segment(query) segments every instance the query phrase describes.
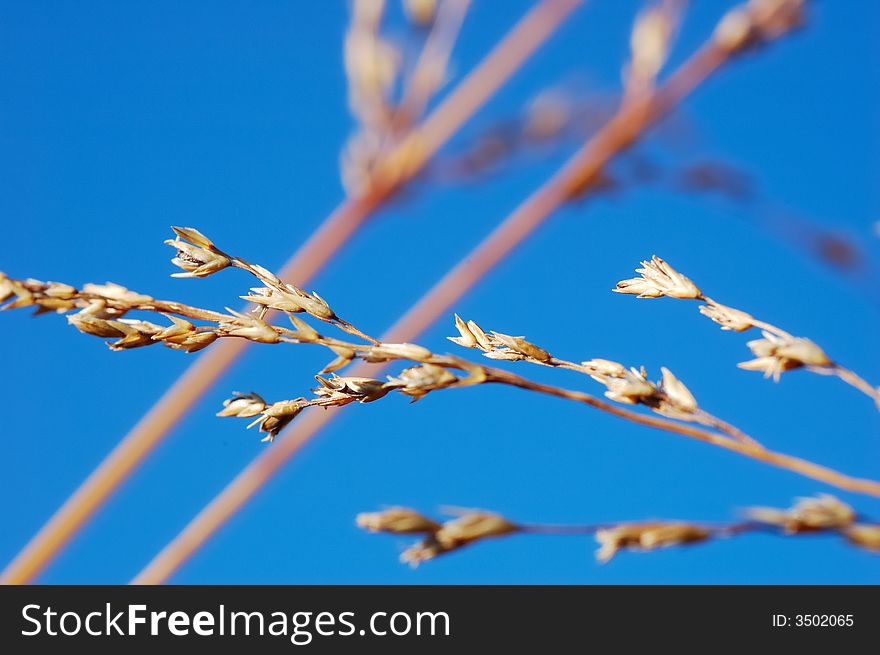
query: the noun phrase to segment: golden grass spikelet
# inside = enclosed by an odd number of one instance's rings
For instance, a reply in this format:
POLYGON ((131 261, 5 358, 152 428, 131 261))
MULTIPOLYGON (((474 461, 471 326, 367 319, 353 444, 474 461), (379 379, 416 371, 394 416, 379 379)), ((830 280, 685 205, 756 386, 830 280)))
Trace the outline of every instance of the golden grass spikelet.
POLYGON ((855 524, 845 529, 843 533, 849 542, 855 545, 875 553, 880 553, 880 524, 855 524))
POLYGON ((165 244, 173 247, 178 251, 171 262, 186 272, 172 274, 172 277, 186 278, 193 277, 205 277, 225 268, 232 264, 232 260, 214 247, 214 243, 194 228, 171 227, 177 236, 174 240, 165 240, 165 244))
POLYGON ((818 345, 806 338, 781 336, 773 334, 767 331, 762 331, 763 339, 749 341, 747 345, 757 359, 739 363, 738 367, 747 370, 763 372, 765 377, 772 377, 775 381, 779 380, 781 373, 805 366, 827 367, 834 364, 818 345))
POLYGON ((4 302, 14 295, 16 295, 14 283, 2 272, 0 272, 0 303, 4 302))
POLYGON ((290 400, 279 401, 266 406, 255 421, 248 425, 248 429, 259 423, 260 432, 264 432, 268 435, 261 440, 264 442, 273 442, 280 432, 307 407, 311 404, 306 398, 300 397, 290 400))
POLYGON ((702 292, 690 279, 678 272, 658 256, 654 255, 651 260, 642 262, 642 267, 635 270, 641 277, 619 281, 613 291, 619 293, 637 295, 638 298, 656 298, 665 296, 682 299, 693 299, 702 297, 702 292))
POLYGON ((310 325, 298 317, 293 315, 288 315, 289 320, 295 326, 295 338, 301 342, 310 343, 317 342, 322 336, 310 325))
POLYGON ((427 362, 434 354, 428 349, 419 345, 408 343, 391 344, 387 343, 382 343, 378 345, 373 346, 361 356, 365 361, 379 363, 399 359, 406 359, 418 362, 427 362))
POLYGON ((626 404, 637 404, 645 401, 650 398, 654 398, 657 392, 656 386, 646 378, 645 371, 632 368, 629 370, 625 370, 620 377, 606 377, 592 376, 608 388, 604 395, 614 401, 626 404))
POLYGON ((519 358, 526 358, 538 361, 543 363, 547 363, 551 361, 552 357, 548 352, 534 344, 527 341, 522 336, 512 336, 492 331, 492 336, 495 344, 500 344, 506 348, 496 348, 491 352, 485 354, 491 358, 509 359, 511 354, 519 355, 519 358))
POLYGON ((665 367, 661 367, 662 375, 662 379, 659 388, 662 393, 675 410, 685 413, 691 413, 698 409, 697 401, 685 385, 665 367))
POLYGON ((400 561, 414 568, 423 562, 433 559, 439 555, 449 551, 437 542, 432 534, 425 539, 412 545, 402 552, 400 556, 400 561))
POLYGON ((497 513, 473 510, 465 511, 457 518, 444 522, 439 529, 430 534, 423 540, 407 548, 401 555, 400 560, 414 567, 425 561, 461 548, 480 540, 508 535, 520 531, 520 526, 509 521, 497 513))
POLYGON ((250 418, 262 413, 266 409, 267 405, 265 401, 260 395, 255 392, 247 394, 239 392, 234 392, 232 397, 223 402, 224 409, 217 413, 216 416, 223 417, 234 417, 250 418))
POLYGON ((581 365, 586 371, 589 374, 599 381, 601 377, 608 377, 619 378, 625 376, 627 372, 626 367, 620 363, 599 358, 593 359, 581 362, 581 365))
POLYGON ((161 326, 146 321, 129 319, 123 318, 115 321, 109 321, 113 327, 117 328, 123 334, 122 338, 107 344, 111 350, 122 350, 136 348, 151 345, 158 343, 151 338, 162 330, 161 326))
POLYGON ((461 319, 458 314, 455 314, 455 325, 459 332, 460 337, 447 337, 447 339, 459 345, 469 348, 476 348, 486 352, 492 350, 493 346, 490 338, 480 326, 473 321, 466 322, 461 319))
POLYGON ((432 391, 449 387, 456 384, 459 380, 453 373, 443 367, 431 364, 423 364, 405 369, 396 377, 388 376, 387 387, 396 389, 403 393, 412 397, 414 402, 432 391))
POLYGON ((256 316, 240 313, 227 307, 226 310, 232 315, 220 321, 218 327, 221 333, 230 336, 235 336, 262 343, 277 343, 280 339, 278 333, 267 323, 256 316))
POLYGON ((343 377, 334 374, 329 378, 325 378, 319 375, 314 377, 321 385, 312 391, 319 397, 321 406, 341 406, 355 401, 363 403, 373 402, 380 399, 389 393, 394 388, 381 380, 363 377, 343 377))
POLYGON ((177 337, 167 338, 162 341, 165 346, 177 350, 182 350, 191 353, 196 352, 205 348, 212 344, 220 336, 214 331, 204 331, 200 332, 194 332, 177 337))
POLYGON ((698 525, 681 522, 638 522, 621 524, 613 527, 596 530, 595 536, 600 546, 596 553, 597 560, 603 563, 610 561, 620 550, 627 549, 647 551, 659 548, 704 541, 712 535, 709 529, 698 525))
POLYGON ((414 534, 433 533, 440 529, 441 525, 437 522, 412 509, 404 507, 392 507, 379 512, 360 513, 356 517, 357 526, 371 532, 384 532, 396 534, 414 534))
POLYGON ((492 512, 471 510, 463 513, 456 518, 445 522, 435 535, 436 539, 445 549, 449 550, 460 547, 485 538, 502 536, 519 531, 518 525, 508 520, 499 514, 492 512))
POLYGON ((819 494, 815 497, 798 499, 795 505, 787 510, 763 507, 756 507, 748 510, 747 515, 750 519, 757 522, 781 527, 787 534, 846 528, 856 521, 856 514, 853 508, 831 495, 827 494, 819 494))
POLYGON ((82 333, 105 338, 118 338, 124 336, 124 332, 111 321, 106 320, 85 312, 79 312, 67 316, 67 321, 82 333))

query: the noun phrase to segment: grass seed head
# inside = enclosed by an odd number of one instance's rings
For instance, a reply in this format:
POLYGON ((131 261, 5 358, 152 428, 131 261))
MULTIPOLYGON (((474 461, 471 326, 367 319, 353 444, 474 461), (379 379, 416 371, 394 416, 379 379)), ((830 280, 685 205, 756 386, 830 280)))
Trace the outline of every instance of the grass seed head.
POLYGON ((678 272, 663 260, 655 255, 651 261, 642 261, 642 267, 636 270, 642 277, 623 280, 612 290, 619 293, 636 295, 640 298, 656 298, 665 296, 682 299, 702 298, 702 292, 690 279, 678 272))
POLYGON ((680 522, 645 522, 641 523, 626 523, 598 530, 595 536, 600 546, 596 553, 597 559, 603 563, 610 561, 616 553, 624 549, 630 549, 646 551, 671 546, 702 541, 708 539, 712 533, 707 529, 697 525, 680 522))
POLYGON ((392 507, 379 512, 361 513, 356 516, 356 525, 371 532, 384 532, 398 534, 432 534, 441 528, 440 524, 416 511, 405 507, 392 507))

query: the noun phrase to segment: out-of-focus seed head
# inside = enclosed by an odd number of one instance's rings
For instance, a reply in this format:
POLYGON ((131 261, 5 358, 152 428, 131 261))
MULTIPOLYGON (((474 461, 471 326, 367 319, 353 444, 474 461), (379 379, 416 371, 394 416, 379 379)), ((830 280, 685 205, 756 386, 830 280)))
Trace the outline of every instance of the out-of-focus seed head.
POLYGON ((675 410, 685 413, 690 413, 696 410, 698 407, 697 401, 685 385, 666 368, 661 367, 663 377, 660 386, 660 390, 668 402, 672 405, 675 410))
POLYGON ((397 534, 404 534, 433 533, 440 529, 440 524, 433 520, 412 509, 403 507, 393 507, 379 512, 361 513, 356 516, 356 525, 371 532, 385 532, 397 534))
POLYGON ((403 0, 403 7, 406 15, 410 22, 419 27, 425 27, 433 24, 437 9, 437 0, 403 0))
POLYGON ((855 545, 875 553, 880 553, 880 524, 855 524, 845 529, 843 533, 849 542, 855 545))
POLYGON ((624 549, 629 549, 646 551, 664 547, 697 542, 706 540, 711 536, 711 532, 707 529, 697 525, 679 522, 645 522, 641 523, 627 523, 608 528, 598 530, 595 536, 600 546, 596 554, 597 559, 603 563, 610 561, 616 553, 624 549))
POLYGON ((654 384, 647 379, 644 372, 633 368, 623 373, 621 377, 604 377, 594 376, 595 379, 605 385, 608 389, 604 395, 614 401, 626 404, 635 404, 647 402, 656 397, 657 390, 654 384))
POLYGON ((793 507, 787 510, 763 507, 750 508, 747 512, 747 516, 754 521, 780 527, 787 533, 795 533, 844 528, 849 526, 857 519, 854 509, 830 494, 820 494, 812 498, 799 498, 793 507))
POLYGON ((437 541, 447 549, 457 548, 482 539, 510 534, 519 531, 519 526, 496 513, 483 511, 467 511, 460 516, 444 523, 439 531, 435 535, 437 541))
POLYGON ((719 23, 714 34, 714 41, 720 47, 732 53, 752 48, 776 39, 802 25, 805 17, 804 0, 751 0, 730 10, 719 23))
POLYGON ((657 75, 666 62, 673 37, 676 30, 679 16, 679 2, 658 2, 649 6, 638 14, 630 38, 631 57, 628 65, 624 70, 624 81, 628 92, 635 93, 642 92, 653 87, 657 75))

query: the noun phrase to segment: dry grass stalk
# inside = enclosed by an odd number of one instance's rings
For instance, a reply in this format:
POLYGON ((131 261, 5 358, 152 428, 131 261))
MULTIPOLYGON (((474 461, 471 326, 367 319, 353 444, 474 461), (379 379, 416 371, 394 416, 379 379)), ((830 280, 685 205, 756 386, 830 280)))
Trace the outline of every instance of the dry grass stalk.
POLYGON ((857 514, 851 507, 830 495, 822 494, 814 498, 799 499, 795 506, 788 510, 751 509, 748 513, 750 521, 712 524, 681 521, 658 520, 584 525, 551 525, 514 522, 496 513, 474 510, 459 511, 457 518, 442 523, 411 509, 397 507, 379 512, 359 514, 356 519, 357 525, 371 532, 382 532, 390 534, 421 534, 423 538, 406 549, 400 556, 400 561, 414 566, 480 541, 517 534, 593 535, 600 546, 595 557, 601 563, 606 563, 622 550, 646 552, 669 547, 694 544, 756 532, 784 537, 821 533, 842 535, 849 544, 874 553, 880 553, 880 523, 856 522, 857 514))
MULTIPOLYGON (((388 157, 391 162, 407 160, 409 165, 403 170, 392 165, 390 175, 374 175, 369 188, 359 195, 347 198, 286 263, 278 275, 285 279, 295 277, 302 283, 311 278, 356 231, 361 224, 390 196, 420 172, 427 162, 459 129, 533 54, 556 30, 582 0, 540 0, 450 93, 438 105, 412 133, 412 142, 420 144, 414 156, 405 156, 414 149, 404 143, 388 157)), ((100 507, 187 411, 239 356, 248 342, 244 340, 224 340, 189 367, 66 501, 0 575, 0 582, 21 584, 32 580, 100 507)))
MULTIPOLYGON (((537 364, 566 368, 585 373, 607 387, 606 396, 622 405, 644 405, 667 418, 652 417, 609 404, 589 394, 538 383, 500 369, 479 365, 455 356, 438 355, 421 346, 407 343, 381 343, 340 318, 321 297, 285 283, 267 269, 220 250, 210 239, 194 228, 173 228, 178 238, 166 243, 178 249, 172 262, 185 270, 185 275, 206 276, 232 266, 246 271, 268 286, 253 289, 258 304, 251 314, 211 312, 176 303, 162 303, 158 309, 150 298, 112 285, 115 306, 157 311, 170 308, 215 325, 198 327, 179 319, 166 329, 145 321, 127 321, 128 334, 110 345, 113 349, 142 347, 163 341, 173 346, 204 334, 240 338, 261 343, 307 343, 326 347, 337 356, 322 372, 336 371, 357 358, 371 364, 405 360, 417 364, 386 380, 353 376, 324 378, 319 375, 314 399, 299 398, 268 403, 258 396, 230 398, 219 415, 248 417, 273 441, 284 427, 309 406, 340 407, 355 402, 366 403, 376 401, 396 391, 417 400, 436 390, 490 383, 498 383, 580 402, 636 423, 695 438, 848 490, 880 495, 880 482, 855 479, 794 457, 767 450, 751 437, 699 408, 691 392, 666 368, 661 383, 650 382, 643 370, 629 369, 609 360, 590 360, 580 365, 553 357, 548 351, 519 337, 495 332, 488 334, 473 321, 466 323, 456 315, 459 336, 451 339, 456 343, 481 350, 488 358, 529 361, 537 364), (298 316, 302 312, 363 339, 365 343, 356 343, 322 335, 298 316), (262 320, 269 308, 290 315, 294 329, 273 326, 262 320), (680 424, 679 420, 711 427, 712 431, 680 424)), ((86 333, 104 337, 122 321, 111 321, 88 313, 93 306, 105 307, 107 298, 96 305, 94 293, 82 299, 75 287, 7 279, 12 293, 21 292, 7 307, 34 305, 45 311, 47 301, 55 311, 70 310, 86 302, 72 323, 86 333)), ((653 279, 654 286, 675 297, 699 298, 699 291, 688 279, 663 264, 663 280, 653 279)))
POLYGON ((635 295, 639 298, 653 298, 666 297, 704 301, 699 312, 721 326, 721 330, 730 330, 740 332, 755 328, 762 330, 762 338, 746 343, 756 358, 738 365, 742 369, 764 372, 764 376, 778 381, 783 372, 802 368, 815 373, 826 375, 835 375, 874 400, 880 410, 880 388, 876 388, 852 371, 831 359, 817 344, 806 338, 793 336, 780 328, 758 319, 743 311, 722 304, 704 294, 692 281, 655 254, 650 261, 642 261, 642 268, 636 269, 640 277, 620 281, 613 290, 618 293, 635 295))

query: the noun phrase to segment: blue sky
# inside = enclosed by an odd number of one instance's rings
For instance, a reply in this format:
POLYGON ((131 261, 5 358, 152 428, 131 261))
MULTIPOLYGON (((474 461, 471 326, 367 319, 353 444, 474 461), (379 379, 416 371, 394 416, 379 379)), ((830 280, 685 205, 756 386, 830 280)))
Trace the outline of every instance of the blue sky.
MULTIPOLYGON (((722 332, 682 301, 638 301, 609 292, 640 260, 658 253, 697 281, 708 294, 821 343, 832 356, 878 382, 877 307, 864 286, 830 269, 762 226, 770 206, 784 209, 855 241, 877 262, 877 53, 868 26, 877 22, 875 3, 820 3, 807 30, 726 70, 697 91, 671 125, 686 126, 684 142, 667 127, 645 149, 671 170, 708 158, 730 163, 751 174, 762 199, 748 206, 682 193, 663 184, 636 187, 566 207, 455 306, 459 314, 502 332, 521 334, 570 360, 600 357, 678 373, 707 410, 733 421, 771 446, 864 477, 878 477, 880 421, 870 401, 835 380, 793 371, 776 384, 734 366, 747 357, 746 336, 722 332)), ((217 308, 232 304, 251 282, 235 270, 202 281, 170 279, 169 225, 194 225, 247 259, 278 267, 342 198, 337 156, 350 131, 340 53, 347 12, 343 2, 43 3, 5 1, 0 8, 0 214, 3 218, 0 269, 10 275, 79 283, 110 280, 151 295, 217 308)), ((172 579, 182 583, 880 583, 877 558, 827 537, 786 540, 757 536, 647 554, 625 554, 606 566, 595 563, 591 539, 521 536, 475 546, 412 571, 396 561, 407 540, 361 533, 354 525, 354 514, 398 503, 429 511, 444 505, 489 508, 526 522, 591 522, 659 517, 722 521, 749 504, 786 506, 792 497, 832 490, 818 483, 677 437, 631 425, 574 404, 499 387, 440 392, 412 406, 401 397, 348 408, 172 579)), ((35 319, 21 310, 0 315, 0 392, 6 400, 0 428, 3 529, 0 533, 0 561, 10 559, 194 357, 157 347, 115 354, 51 314, 35 319)), ((128 581, 233 476, 266 446, 240 422, 213 417, 230 390, 257 390, 272 400, 304 394, 327 355, 307 347, 253 347, 40 578, 51 583, 128 581)), ((310 285, 367 332, 381 332, 559 165, 575 143, 470 184, 420 184, 378 214, 310 285)), ((549 85, 567 81, 596 94, 616 91, 635 4, 595 0, 578 11, 449 147, 455 151, 549 85)), ((457 74, 469 70, 531 4, 523 0, 496 3, 476 1, 453 58, 457 74)), ((699 1, 689 12, 671 61, 675 64, 697 46, 729 3, 699 1)), ((574 373, 514 368, 536 379, 599 391, 574 373)), ((438 351, 450 350, 451 319, 430 329, 420 342, 438 351)), ((880 501, 839 492, 865 513, 880 517, 880 501)))

